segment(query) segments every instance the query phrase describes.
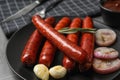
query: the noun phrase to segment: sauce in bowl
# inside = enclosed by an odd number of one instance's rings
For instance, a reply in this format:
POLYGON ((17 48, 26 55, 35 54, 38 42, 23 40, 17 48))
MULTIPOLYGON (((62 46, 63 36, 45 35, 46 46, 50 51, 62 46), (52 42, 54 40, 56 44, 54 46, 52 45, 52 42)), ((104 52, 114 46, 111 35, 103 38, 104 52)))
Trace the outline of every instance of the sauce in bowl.
POLYGON ((120 12, 120 0, 106 0, 108 1, 104 2, 103 6, 106 8, 116 12, 120 12))

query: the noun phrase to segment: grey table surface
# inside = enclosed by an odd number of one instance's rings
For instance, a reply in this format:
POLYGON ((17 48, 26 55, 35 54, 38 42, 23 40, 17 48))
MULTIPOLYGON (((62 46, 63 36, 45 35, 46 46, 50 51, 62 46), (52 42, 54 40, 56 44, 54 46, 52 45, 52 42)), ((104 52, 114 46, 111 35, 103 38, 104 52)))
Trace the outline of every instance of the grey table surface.
POLYGON ((8 41, 1 28, 0 29, 0 45, 1 43, 0 48, 0 80, 9 80, 7 79, 12 80, 17 80, 15 79, 14 79, 14 75, 12 75, 12 73, 9 67, 6 56, 6 48, 8 41))
MULTIPOLYGON (((23 80, 19 78, 10 68, 8 64, 8 62, 6 56, 6 47, 9 40, 7 39, 2 30, 0 26, 0 80, 23 80)), ((98 17, 96 18, 95 19, 101 22, 103 22, 101 17, 98 17)), ((113 80, 120 80, 120 76, 116 76, 118 77, 113 80)))

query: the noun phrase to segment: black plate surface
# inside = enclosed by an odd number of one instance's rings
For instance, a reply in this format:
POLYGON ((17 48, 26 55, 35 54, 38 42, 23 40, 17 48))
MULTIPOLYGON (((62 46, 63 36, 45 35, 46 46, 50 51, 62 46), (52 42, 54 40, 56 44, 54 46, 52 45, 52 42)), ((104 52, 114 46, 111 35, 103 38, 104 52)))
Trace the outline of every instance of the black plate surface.
MULTIPOLYGON (((20 60, 21 53, 29 37, 35 29, 35 28, 31 22, 30 24, 22 28, 13 35, 9 41, 7 46, 6 53, 7 58, 11 68, 17 75, 23 79, 30 80, 39 80, 35 75, 33 72, 32 68, 28 68, 22 65, 21 61, 20 60)), ((60 79, 61 80, 110 80, 114 79, 118 74, 119 76, 120 70, 115 72, 111 74, 103 75, 98 74, 93 71, 92 70, 84 73, 79 73, 78 69, 75 69, 75 70, 66 75, 64 78, 60 79)), ((117 38, 116 43, 109 47, 112 47, 119 51, 120 53, 120 31, 115 29, 114 30, 117 34, 117 38)), ((61 64, 62 54, 61 55, 60 51, 57 51, 54 62, 54 65, 61 64)), ((111 27, 102 24, 98 22, 94 21, 94 26, 97 28, 109 28, 111 27)), ((58 20, 63 17, 56 17, 57 21, 58 20)), ((50 77, 50 80, 54 80, 54 79, 50 77)), ((42 48, 41 46, 40 48, 42 48)))

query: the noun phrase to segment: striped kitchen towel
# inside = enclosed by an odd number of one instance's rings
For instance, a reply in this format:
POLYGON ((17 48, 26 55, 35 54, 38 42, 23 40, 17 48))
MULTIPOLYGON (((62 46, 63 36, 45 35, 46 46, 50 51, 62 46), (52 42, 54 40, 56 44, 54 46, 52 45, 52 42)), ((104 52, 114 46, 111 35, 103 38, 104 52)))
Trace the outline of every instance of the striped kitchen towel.
MULTIPOLYGON (((65 15, 70 16, 81 16, 79 17, 88 16, 86 15, 92 16, 96 15, 100 13, 99 4, 99 0, 64 0, 54 8, 48 12, 46 13, 46 17, 51 16, 67 16, 65 15)), ((1 24, 0 23, 0 28, 1 26, 3 30, 6 35, 7 36, 11 36, 15 31, 19 31, 18 30, 31 22, 31 17, 28 15, 32 15, 37 12, 44 8, 46 6, 50 4, 54 1, 56 0, 46 0, 45 2, 34 9, 29 13, 25 15, 20 17, 20 18, 14 20, 1 24)), ((15 13, 19 10, 23 8, 27 5, 28 5, 36 0, 0 0, 0 21, 1 21, 11 15, 15 13)))

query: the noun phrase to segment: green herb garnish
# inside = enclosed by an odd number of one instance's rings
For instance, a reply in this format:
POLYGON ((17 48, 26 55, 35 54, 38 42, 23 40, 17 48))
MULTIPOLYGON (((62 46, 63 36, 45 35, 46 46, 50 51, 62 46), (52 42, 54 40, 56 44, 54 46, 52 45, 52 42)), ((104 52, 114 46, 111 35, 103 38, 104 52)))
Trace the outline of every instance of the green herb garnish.
POLYGON ((65 34, 77 33, 78 31, 82 32, 95 33, 97 29, 93 28, 92 29, 90 28, 73 28, 71 29, 68 27, 64 28, 60 29, 62 30, 58 30, 58 32, 65 34))

